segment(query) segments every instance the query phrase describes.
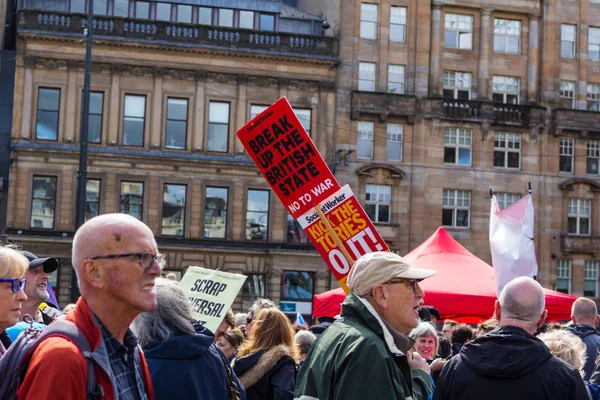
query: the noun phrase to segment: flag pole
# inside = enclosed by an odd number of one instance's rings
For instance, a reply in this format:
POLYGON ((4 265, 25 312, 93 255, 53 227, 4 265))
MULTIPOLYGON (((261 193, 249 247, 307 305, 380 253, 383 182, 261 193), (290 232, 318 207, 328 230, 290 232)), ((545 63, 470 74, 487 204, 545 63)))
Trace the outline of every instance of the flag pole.
POLYGON ((493 192, 491 188, 490 189, 489 191, 490 195, 490 199, 493 198, 493 192))
POLYGON ((530 181, 528 184, 528 194, 530 195, 532 194, 531 183, 530 181))

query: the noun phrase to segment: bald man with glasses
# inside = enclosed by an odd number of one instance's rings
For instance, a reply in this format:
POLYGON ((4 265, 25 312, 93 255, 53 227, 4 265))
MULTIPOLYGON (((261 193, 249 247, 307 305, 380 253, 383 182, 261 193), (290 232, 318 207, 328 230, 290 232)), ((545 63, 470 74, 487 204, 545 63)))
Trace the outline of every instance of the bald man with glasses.
MULTIPOLYGON (((129 328, 134 318, 142 312, 151 312, 157 309, 157 299, 153 289, 155 279, 160 276, 166 258, 159 253, 152 231, 142 222, 131 216, 123 214, 106 214, 88 220, 76 233, 73 241, 72 262, 79 284, 81 296, 75 308, 65 319, 73 322, 86 338, 92 350, 96 380, 100 387, 96 391, 99 399, 129 399, 150 400, 154 398, 148 368, 136 338, 129 328)), ((19 399, 48 400, 52 399, 85 400, 88 369, 84 356, 75 344, 62 337, 50 337, 42 342, 34 352, 19 394, 19 399)))
POLYGON ((417 400, 426 399, 432 394, 432 383, 427 362, 417 354, 409 352, 415 342, 407 334, 419 324, 418 310, 423 304, 424 293, 418 282, 433 275, 436 271, 417 268, 401 257, 391 252, 375 252, 363 256, 356 261, 349 274, 347 283, 351 291, 342 305, 341 317, 328 328, 313 346, 298 376, 296 387, 295 398, 300 400, 329 399, 359 400, 366 399, 417 400))

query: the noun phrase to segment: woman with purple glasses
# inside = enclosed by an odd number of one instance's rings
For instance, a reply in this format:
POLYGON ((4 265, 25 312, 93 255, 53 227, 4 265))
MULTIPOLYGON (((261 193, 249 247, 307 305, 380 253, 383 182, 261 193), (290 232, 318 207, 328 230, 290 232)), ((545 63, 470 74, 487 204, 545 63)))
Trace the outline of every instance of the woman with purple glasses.
POLYGON ((29 262, 26 257, 21 254, 11 246, 4 246, 0 245, 0 358, 6 351, 6 346, 10 343, 5 333, 6 328, 16 324, 21 314, 22 302, 28 298, 24 293, 25 283, 24 276, 27 270, 29 262))

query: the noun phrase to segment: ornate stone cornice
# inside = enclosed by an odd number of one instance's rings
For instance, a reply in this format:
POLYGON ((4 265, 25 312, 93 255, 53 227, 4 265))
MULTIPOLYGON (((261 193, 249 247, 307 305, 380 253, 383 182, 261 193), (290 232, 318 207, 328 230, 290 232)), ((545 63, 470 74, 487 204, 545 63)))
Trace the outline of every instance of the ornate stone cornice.
POLYGON ((35 63, 36 68, 41 68, 50 70, 63 69, 67 69, 67 62, 66 60, 62 60, 46 58, 38 58, 36 64, 35 63))
POLYGON ((154 68, 146 67, 135 66, 125 65, 123 68, 123 74, 132 76, 143 77, 153 77, 154 75, 154 68))
POLYGON ((600 192, 600 183, 593 179, 587 178, 583 178, 576 177, 566 180, 558 185, 560 190, 567 191, 574 191, 574 185, 580 184, 589 185, 591 192, 600 192))
POLYGON ((27 55, 23 57, 23 62, 25 67, 28 68, 35 68, 37 61, 37 57, 28 55, 27 55))

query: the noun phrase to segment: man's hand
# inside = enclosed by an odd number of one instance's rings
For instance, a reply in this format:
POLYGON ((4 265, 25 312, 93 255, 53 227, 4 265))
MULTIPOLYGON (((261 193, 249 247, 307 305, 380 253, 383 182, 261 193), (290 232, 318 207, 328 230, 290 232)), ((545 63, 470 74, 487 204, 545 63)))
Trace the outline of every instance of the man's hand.
POLYGON ((430 370, 433 372, 443 369, 444 365, 446 364, 447 360, 437 359, 430 364, 430 370))
POLYGON ((407 355, 409 366, 413 369, 418 369, 422 370, 428 374, 430 373, 430 368, 425 359, 415 352, 414 353, 408 352, 407 351, 407 355))

